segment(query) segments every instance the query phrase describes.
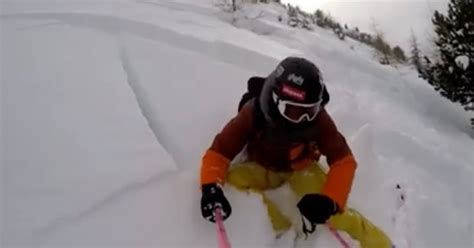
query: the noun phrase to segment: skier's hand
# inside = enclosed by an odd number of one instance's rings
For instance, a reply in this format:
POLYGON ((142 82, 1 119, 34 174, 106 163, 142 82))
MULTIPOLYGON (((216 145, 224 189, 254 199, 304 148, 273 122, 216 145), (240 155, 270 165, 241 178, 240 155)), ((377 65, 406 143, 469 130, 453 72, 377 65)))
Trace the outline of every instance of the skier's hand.
POLYGON ((201 207, 202 216, 208 221, 215 222, 215 218, 214 213, 215 208, 218 207, 221 209, 222 216, 224 220, 228 218, 231 214, 232 210, 230 205, 223 192, 219 185, 213 183, 211 184, 206 184, 202 186, 202 190, 201 207))
POLYGON ((333 215, 337 213, 339 209, 337 204, 333 200, 327 196, 319 194, 307 194, 298 202, 297 206, 301 213, 303 217, 307 219, 310 223, 315 224, 323 224, 333 215))

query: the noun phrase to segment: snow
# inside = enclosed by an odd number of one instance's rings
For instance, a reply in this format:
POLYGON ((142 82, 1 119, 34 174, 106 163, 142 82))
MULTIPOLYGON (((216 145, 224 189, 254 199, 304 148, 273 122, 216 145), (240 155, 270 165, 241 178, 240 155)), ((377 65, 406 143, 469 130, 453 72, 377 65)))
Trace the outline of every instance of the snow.
POLYGON ((469 57, 466 55, 463 55, 459 56, 455 59, 456 63, 461 65, 464 70, 466 70, 469 66, 469 57))
MULTIPOLYGON (((129 1, 99 2, 30 1, 3 2, 1 19, 2 93, 2 247, 135 247, 142 246, 165 247, 215 247, 214 227, 200 217, 198 177, 201 157, 214 136, 237 111, 237 104, 250 76, 268 74, 282 58, 291 55, 306 56, 321 67, 331 98, 328 110, 350 143, 359 164, 349 203, 388 233, 398 247, 473 247, 474 142, 467 112, 443 98, 409 68, 394 69, 377 63, 368 47, 352 40, 340 41, 332 32, 315 27, 314 32, 289 27, 276 19, 286 12, 276 4, 247 6, 234 16, 222 13, 209 1, 129 1), (245 18, 263 12, 258 19, 245 18), (400 194, 404 194, 405 202, 399 201, 400 194)), ((225 191, 234 211, 225 224, 233 247, 292 247, 295 233, 291 231, 276 241, 259 195, 242 193, 227 185, 225 191)), ((319 233, 297 243, 297 247, 341 247, 327 229, 319 228, 319 233)), ((286 213, 298 221, 294 198, 286 185, 270 194, 286 213)))
POLYGON ((4 173, 5 213, 6 223, 12 223, 4 230, 7 238, 13 240, 24 240, 27 233, 36 232, 48 232, 65 223, 88 214, 93 209, 100 208, 129 190, 156 178, 162 173, 176 169, 171 157, 157 141, 146 120, 141 114, 134 95, 128 84, 117 53, 119 44, 115 38, 88 30, 73 30, 67 27, 55 26, 23 32, 33 25, 49 25, 49 22, 32 23, 19 21, 13 25, 6 25, 3 38, 6 63, 3 68, 2 82, 5 92, 3 111, 4 117, 5 166, 4 173))

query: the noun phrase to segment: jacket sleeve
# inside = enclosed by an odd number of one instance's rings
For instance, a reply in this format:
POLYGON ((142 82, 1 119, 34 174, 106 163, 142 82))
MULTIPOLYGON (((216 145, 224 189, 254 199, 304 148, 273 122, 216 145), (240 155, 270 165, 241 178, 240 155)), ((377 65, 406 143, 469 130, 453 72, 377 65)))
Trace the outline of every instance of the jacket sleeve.
POLYGON ((212 183, 224 184, 227 172, 231 161, 245 146, 253 130, 253 108, 250 104, 246 104, 238 114, 238 115, 228 122, 221 132, 215 136, 214 140, 210 148, 205 153, 202 159, 202 162, 200 176, 200 181, 201 185, 212 183))
POLYGON ((349 147, 344 137, 338 130, 332 119, 324 108, 317 118, 316 125, 319 131, 317 138, 317 142, 321 153, 326 156, 330 168, 323 188, 322 193, 335 201, 338 205, 341 211, 345 208, 348 197, 351 190, 353 180, 357 164, 349 147))

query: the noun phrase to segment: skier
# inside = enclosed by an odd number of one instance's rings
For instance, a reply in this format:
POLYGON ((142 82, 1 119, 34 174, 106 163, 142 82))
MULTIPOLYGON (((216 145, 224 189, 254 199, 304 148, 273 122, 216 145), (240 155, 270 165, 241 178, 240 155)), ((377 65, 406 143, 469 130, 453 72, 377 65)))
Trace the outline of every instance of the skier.
POLYGON ((306 234, 314 232, 316 225, 328 222, 336 229, 345 231, 353 238, 359 241, 362 248, 391 248, 391 242, 383 232, 355 210, 345 206, 351 189, 357 163, 345 139, 336 126, 325 107, 329 100, 329 95, 319 70, 313 63, 303 58, 289 57, 282 61, 267 78, 252 77, 248 83, 249 91, 244 95, 239 105, 239 112, 214 139, 212 145, 203 156, 200 179, 202 192, 201 209, 203 217, 208 220, 214 222, 214 208, 219 207, 225 220, 232 212, 230 204, 223 193, 222 186, 226 182, 240 190, 249 190, 261 194, 263 201, 266 205, 273 228, 278 233, 283 233, 291 227, 292 223, 265 194, 265 190, 277 188, 287 182, 300 200, 297 205, 303 220, 303 230, 306 234), (242 150, 246 155, 246 162, 230 166, 231 162, 242 150), (317 162, 322 154, 326 157, 330 169, 326 174, 317 162))

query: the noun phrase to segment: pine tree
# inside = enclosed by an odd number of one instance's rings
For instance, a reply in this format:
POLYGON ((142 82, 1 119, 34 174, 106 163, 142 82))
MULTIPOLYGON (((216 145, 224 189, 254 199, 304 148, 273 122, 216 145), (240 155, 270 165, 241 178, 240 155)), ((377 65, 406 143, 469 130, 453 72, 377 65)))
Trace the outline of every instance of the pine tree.
POLYGON ((410 62, 417 70, 421 75, 422 69, 422 64, 420 56, 420 52, 418 42, 416 37, 413 31, 411 32, 410 43, 410 62))
POLYGON ((385 65, 390 64, 390 58, 392 54, 392 50, 390 46, 385 40, 384 35, 380 32, 378 33, 377 33, 374 41, 372 44, 375 49, 379 52, 381 57, 380 59, 380 63, 385 65))
POLYGON ((398 62, 406 62, 407 60, 405 53, 401 47, 397 46, 393 48, 392 53, 395 58, 398 62))
POLYGON ((324 22, 325 16, 323 12, 319 9, 318 8, 314 14, 316 20, 316 24, 319 26, 324 28, 325 27, 324 22))
POLYGON ((289 4, 288 5, 288 9, 287 14, 289 19, 288 20, 288 25, 292 27, 296 27, 299 23, 298 14, 297 9, 289 4))
POLYGON ((447 16, 435 11, 432 21, 435 28, 436 38, 435 42, 439 58, 437 61, 431 61, 426 57, 427 67, 425 77, 432 86, 444 96, 454 102, 460 103, 468 111, 474 111, 474 14, 474 0, 449 0, 447 16))
POLYGON ((380 29, 378 24, 375 19, 372 19, 371 23, 373 31, 375 36, 370 44, 374 47, 379 54, 380 57, 379 60, 380 63, 386 65, 390 64, 390 59, 392 56, 392 49, 391 47, 386 40, 384 32, 380 29))

